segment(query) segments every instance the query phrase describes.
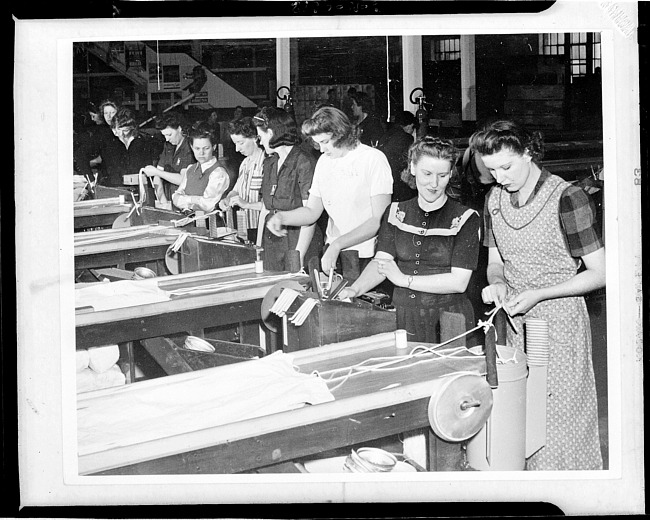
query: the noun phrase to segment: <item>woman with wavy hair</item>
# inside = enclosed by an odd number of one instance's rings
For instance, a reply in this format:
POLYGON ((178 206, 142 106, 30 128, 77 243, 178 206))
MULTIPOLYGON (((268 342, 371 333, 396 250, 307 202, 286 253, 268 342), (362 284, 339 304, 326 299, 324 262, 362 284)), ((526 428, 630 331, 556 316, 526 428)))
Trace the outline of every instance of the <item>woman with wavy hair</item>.
POLYGON ((474 133, 469 142, 471 149, 479 154, 497 183, 487 196, 484 214, 485 232, 484 244, 489 248, 487 274, 489 285, 482 290, 485 303, 501 304, 517 326, 519 334, 508 328, 507 345, 524 350, 525 321, 528 317, 547 321, 549 349, 546 444, 527 460, 527 470, 602 470, 590 323, 583 295, 605 286, 605 253, 594 205, 585 191, 550 173, 542 166, 543 142, 540 132, 530 132, 511 121, 497 121, 474 133))
POLYGON ((264 149, 260 144, 256 128, 251 117, 244 117, 228 122, 228 133, 236 151, 245 157, 239 167, 239 174, 235 186, 219 204, 220 209, 239 208, 243 217, 243 226, 247 231, 247 237, 250 242, 257 243, 258 231, 258 225, 263 204, 261 198, 261 188, 263 176, 263 165, 265 157, 264 149))
MULTIPOLYGON (((272 107, 265 107, 253 117, 259 140, 267 155, 264 161, 261 188, 262 201, 265 212, 265 222, 281 211, 289 211, 302 207, 306 204, 311 186, 316 162, 315 158, 301 147, 296 122, 288 112, 272 107)), ((284 234, 276 235, 265 227, 262 237, 262 246, 264 250, 264 267, 269 270, 291 270, 285 258, 287 251, 295 250, 299 251, 302 265, 313 256, 318 256, 322 241, 322 236, 315 223, 287 226, 284 234)))
POLYGON ((356 297, 374 288, 386 279, 394 284, 393 301, 397 315, 397 328, 406 330, 410 341, 440 343, 440 318, 443 311, 464 315, 466 331, 475 326, 473 308, 465 292, 478 258, 480 220, 477 212, 448 197, 447 188, 458 153, 452 142, 427 136, 411 145, 408 155, 408 168, 402 173, 402 180, 417 191, 417 196, 406 201, 392 203, 383 216, 378 236, 376 254, 358 279, 341 293, 341 298, 356 297))
POLYGON ((357 129, 342 111, 333 107, 325 106, 317 110, 312 117, 303 122, 301 131, 318 145, 321 151, 316 167, 308 201, 304 207, 289 211, 278 212, 268 221, 267 226, 273 234, 284 234, 285 227, 314 224, 326 210, 329 219, 326 234, 326 243, 321 261, 322 270, 327 273, 334 269, 340 269, 342 276, 351 281, 357 278, 360 272, 374 255, 376 237, 381 217, 390 202, 392 187, 392 177, 390 167, 385 155, 380 151, 359 142, 357 129))

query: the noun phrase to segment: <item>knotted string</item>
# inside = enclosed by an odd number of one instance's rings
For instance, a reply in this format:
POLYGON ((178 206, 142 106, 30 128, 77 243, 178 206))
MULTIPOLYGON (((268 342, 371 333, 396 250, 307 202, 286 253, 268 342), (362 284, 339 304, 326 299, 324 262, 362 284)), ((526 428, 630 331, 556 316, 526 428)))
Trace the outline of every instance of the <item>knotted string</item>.
MULTIPOLYGON (((401 356, 372 358, 349 367, 343 367, 322 372, 314 371, 312 375, 323 378, 324 374, 331 374, 330 378, 324 378, 327 382, 342 380, 329 390, 332 391, 340 387, 352 376, 374 371, 397 370, 423 362, 426 360, 418 361, 409 365, 398 367, 390 367, 390 366, 421 355, 429 353, 437 355, 439 359, 447 359, 451 357, 458 358, 457 354, 466 351, 470 351, 465 347, 458 347, 441 351, 440 347, 459 339, 481 328, 486 335, 490 328, 494 327, 493 320, 499 310, 503 309, 503 304, 497 304, 495 308, 485 314, 489 317, 485 320, 478 320, 477 326, 465 332, 432 347, 426 347, 423 345, 419 345, 412 349, 408 355, 401 356), (338 372, 348 372, 341 376, 334 376, 338 372), (363 366, 369 363, 380 362, 370 366, 363 366)), ((509 315, 506 315, 517 333, 517 328, 509 315)), ((495 340, 497 335, 496 327, 495 329, 495 340)))

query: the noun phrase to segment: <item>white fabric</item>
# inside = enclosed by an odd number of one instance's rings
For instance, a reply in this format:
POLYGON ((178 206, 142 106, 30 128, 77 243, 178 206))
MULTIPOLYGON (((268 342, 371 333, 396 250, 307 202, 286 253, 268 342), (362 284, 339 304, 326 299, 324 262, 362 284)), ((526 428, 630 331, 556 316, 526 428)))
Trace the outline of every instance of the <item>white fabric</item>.
POLYGON ((119 349, 118 345, 108 345, 106 346, 88 348, 88 357, 89 355, 88 367, 97 373, 101 373, 105 372, 115 365, 119 359, 119 349))
MULTIPOLYGON (((323 154, 316 163, 310 194, 320 198, 330 218, 328 224, 326 235, 326 243, 331 243, 336 239, 358 227, 372 216, 371 197, 379 195, 391 194, 393 182, 390 166, 383 152, 362 143, 341 158, 332 159, 323 154)), ((368 258, 374 256, 375 237, 347 249, 358 250, 360 258, 368 258)))
POLYGON ((158 279, 145 279, 143 280, 123 280, 107 283, 92 284, 75 290, 75 308, 90 306, 97 311, 134 306, 165 301, 170 299, 169 295, 164 291, 158 288, 158 279))
POLYGON ((81 350, 76 350, 76 372, 79 372, 83 370, 88 368, 89 364, 89 355, 88 350, 84 349, 79 349, 81 350))
POLYGON ((403 455, 408 458, 416 462, 421 466, 427 468, 427 455, 426 438, 424 434, 424 430, 420 429, 412 432, 405 433, 403 437, 403 455))
POLYGON ((77 412, 79 448, 79 455, 99 451, 112 444, 127 445, 162 438, 298 408, 308 403, 317 404, 335 400, 325 382, 317 376, 300 373, 294 370, 292 356, 279 351, 260 359, 194 372, 195 377, 169 376, 164 379, 164 384, 139 386, 135 384, 110 396, 80 401, 77 412))
POLYGON ((81 393, 90 391, 103 389, 111 387, 124 385, 126 381, 126 378, 117 365, 113 365, 109 370, 99 373, 89 368, 83 370, 77 373, 77 393, 81 393))

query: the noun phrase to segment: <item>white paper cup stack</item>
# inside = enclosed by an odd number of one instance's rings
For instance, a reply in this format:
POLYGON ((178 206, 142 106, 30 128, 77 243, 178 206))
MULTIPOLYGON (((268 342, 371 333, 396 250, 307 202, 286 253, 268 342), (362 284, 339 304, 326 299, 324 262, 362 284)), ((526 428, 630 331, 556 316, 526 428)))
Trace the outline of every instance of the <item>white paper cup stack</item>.
POLYGON ((548 322, 544 319, 528 317, 525 322, 526 330, 526 350, 528 366, 547 366, 549 357, 549 347, 548 322))

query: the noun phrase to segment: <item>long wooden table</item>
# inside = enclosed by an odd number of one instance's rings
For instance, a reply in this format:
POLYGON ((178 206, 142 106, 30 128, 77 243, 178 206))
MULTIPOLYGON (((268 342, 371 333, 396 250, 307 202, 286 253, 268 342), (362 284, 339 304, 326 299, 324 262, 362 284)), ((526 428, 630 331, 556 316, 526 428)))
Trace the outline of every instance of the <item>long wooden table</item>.
MULTIPOLYGON (((151 263, 158 275, 166 274, 163 265, 168 248, 177 238, 182 231, 173 227, 161 228, 157 230, 151 227, 151 231, 127 236, 120 235, 127 230, 136 232, 137 228, 129 228, 105 230, 97 232, 90 232, 75 233, 75 246, 74 250, 76 270, 106 267, 116 267, 124 270, 128 264, 144 264, 151 263), (90 236, 90 233, 96 234, 102 241, 91 243, 83 240, 90 236)), ((143 230, 149 229, 149 226, 142 226, 143 230)))
MULTIPOLYGON (((79 474, 86 475, 214 474, 243 472, 275 465, 335 449, 429 426, 427 408, 435 383, 442 377, 462 370, 483 374, 485 370, 485 357, 466 353, 464 359, 441 359, 430 354, 400 370, 369 372, 349 379, 337 388, 340 380, 328 384, 334 397, 333 401, 195 431, 187 424, 187 432, 169 437, 156 429, 157 438, 143 442, 124 443, 117 437, 101 449, 90 451, 80 445, 79 474)), ((304 374, 346 367, 377 357, 403 355, 411 349, 397 349, 393 332, 373 336, 293 353, 294 365, 304 374)), ((137 397, 138 393, 153 388, 175 385, 179 392, 183 392, 183 383, 198 377, 218 374, 229 367, 216 367, 197 372, 176 375, 132 385, 82 394, 78 398, 78 407, 101 406, 108 404, 119 395, 137 397)), ((121 419, 117 417, 106 417, 106 425, 121 419)), ((435 470, 436 461, 430 458, 429 469, 435 470)), ((165 402, 161 399, 158 410, 164 410, 165 402)), ((188 394, 188 407, 192 398, 188 394)))
MULTIPOLYGON (((182 287, 196 287, 210 283, 232 283, 230 288, 209 294, 189 295, 163 302, 99 311, 76 310, 76 349, 102 345, 120 343, 225 325, 261 320, 260 307, 265 294, 278 282, 274 277, 289 273, 271 272, 255 273, 254 263, 244 265, 169 276, 160 279, 159 287, 166 290, 182 287)), ((307 277, 303 275, 291 275, 297 281, 307 281, 307 277)))
POLYGON ((123 198, 121 200, 105 199, 100 199, 78 202, 74 204, 74 232, 82 231, 93 228, 110 228, 118 216, 129 212, 134 205, 123 198))

